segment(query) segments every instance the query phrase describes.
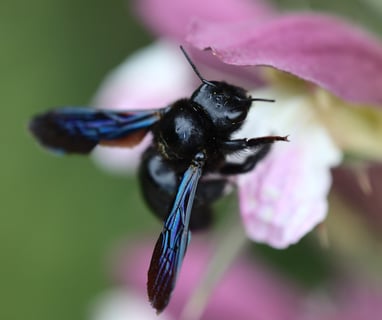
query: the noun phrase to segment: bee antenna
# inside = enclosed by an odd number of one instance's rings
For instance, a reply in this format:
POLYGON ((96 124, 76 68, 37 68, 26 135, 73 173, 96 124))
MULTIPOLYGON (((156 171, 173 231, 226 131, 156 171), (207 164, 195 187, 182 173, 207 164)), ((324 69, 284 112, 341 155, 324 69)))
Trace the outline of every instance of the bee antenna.
POLYGON ((253 101, 259 101, 266 102, 270 102, 272 103, 276 101, 273 99, 269 99, 255 98, 251 98, 248 100, 253 101))
POLYGON ((212 85, 210 86, 215 86, 215 84, 207 80, 202 77, 199 71, 196 67, 182 45, 180 47, 181 50, 188 62, 191 66, 193 70, 200 80, 205 84, 212 85))

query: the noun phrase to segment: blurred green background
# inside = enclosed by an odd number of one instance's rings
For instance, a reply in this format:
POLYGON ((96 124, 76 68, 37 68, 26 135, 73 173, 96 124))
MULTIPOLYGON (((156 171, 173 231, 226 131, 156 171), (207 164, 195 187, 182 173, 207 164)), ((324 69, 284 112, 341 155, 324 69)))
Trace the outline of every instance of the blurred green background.
MULTIPOLYGON (((151 38, 129 9, 129 3, 125 1, 45 0, 28 1, 2 0, 0 4, 0 64, 1 138, 2 154, 1 158, 0 245, 0 319, 46 319, 65 320, 85 319, 89 304, 94 297, 110 284, 110 278, 107 272, 107 256, 113 245, 126 236, 148 231, 152 227, 159 228, 156 220, 149 214, 140 198, 135 178, 110 176, 96 168, 88 158, 74 156, 62 158, 51 156, 39 148, 27 132, 28 119, 35 113, 56 105, 87 105, 106 73, 121 62, 130 53, 150 42, 151 38)), ((378 33, 382 33, 381 11, 379 1, 280 1, 283 7, 325 9, 349 16, 378 33)))

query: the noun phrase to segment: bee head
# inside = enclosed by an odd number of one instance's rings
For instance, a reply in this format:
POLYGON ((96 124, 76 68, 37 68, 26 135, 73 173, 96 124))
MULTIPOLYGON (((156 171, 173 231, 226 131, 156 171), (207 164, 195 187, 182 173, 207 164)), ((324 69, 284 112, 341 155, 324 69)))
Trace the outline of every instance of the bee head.
POLYGON ((252 102, 251 98, 244 89, 224 82, 212 81, 206 81, 195 91, 191 97, 191 101, 200 106, 208 115, 218 130, 224 132, 231 133, 238 129, 246 118, 252 102))
POLYGON ((182 46, 180 48, 197 76, 201 81, 202 83, 196 91, 191 95, 191 102, 195 103, 205 111, 218 131, 223 135, 228 135, 240 128, 247 116, 250 107, 253 101, 257 101, 274 102, 274 100, 262 99, 253 99, 243 88, 220 81, 209 81, 203 78, 198 70, 182 46))

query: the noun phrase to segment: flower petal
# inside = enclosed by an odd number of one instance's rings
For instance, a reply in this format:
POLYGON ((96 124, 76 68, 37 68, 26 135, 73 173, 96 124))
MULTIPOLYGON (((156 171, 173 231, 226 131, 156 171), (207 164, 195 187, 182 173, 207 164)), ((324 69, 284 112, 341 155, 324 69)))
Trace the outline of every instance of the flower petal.
MULTIPOLYGON (((185 60, 178 47, 162 41, 154 44, 144 49, 129 57, 122 65, 118 67, 109 75, 101 86, 94 100, 95 107, 125 110, 150 109, 163 107, 184 96, 189 96, 193 90, 193 80, 192 70, 185 60)), ((95 162, 105 169, 115 173, 124 173, 128 172, 136 167, 141 154, 151 140, 148 136, 141 144, 131 149, 103 147, 98 145, 93 154, 95 162)))
POLYGON ((338 295, 342 298, 339 302, 339 306, 334 319, 349 319, 353 320, 374 319, 380 318, 382 311, 382 288, 377 285, 381 282, 375 282, 373 283, 369 280, 360 278, 356 280, 352 279, 347 283, 343 285, 342 290, 338 295))
POLYGON ((382 289, 377 281, 372 282, 364 275, 360 275, 354 272, 353 268, 350 277, 346 277, 333 285, 329 286, 326 299, 321 299, 326 296, 312 296, 309 305, 311 309, 307 309, 309 316, 302 319, 319 320, 323 319, 328 320, 338 320, 345 319, 349 320, 380 319, 382 312, 382 289))
POLYGON ((93 303, 91 307, 90 318, 92 320, 171 320, 173 318, 166 314, 166 312, 156 315, 145 297, 133 291, 129 291, 124 289, 117 289, 111 290, 100 295, 93 303))
POLYGON ((216 23, 208 21, 196 21, 190 31, 187 41, 201 49, 211 48, 214 54, 224 62, 228 64, 241 65, 264 65, 288 72, 303 79, 314 83, 330 91, 341 98, 354 102, 374 104, 382 104, 382 45, 380 41, 363 31, 336 17, 319 14, 304 13, 286 15, 261 23, 257 21, 243 21, 239 23, 216 23))
POLYGON ((225 0, 223 6, 221 0, 212 0, 208 1, 198 0, 185 0, 181 1, 173 0, 141 0, 136 2, 137 13, 150 29, 158 35, 168 37, 178 41, 183 41, 185 35, 189 24, 192 19, 196 17, 210 21, 219 22, 231 22, 240 21, 244 19, 259 19, 270 15, 273 11, 269 5, 264 1, 260 0, 225 0))
MULTIPOLYGON (((269 266, 262 265, 258 260, 256 264, 240 256, 224 275, 211 296, 205 311, 201 319, 215 320, 228 319, 296 319, 301 307, 300 294, 299 290, 278 274, 272 272, 269 266)), ((214 251, 202 238, 195 236, 190 243, 172 298, 165 312, 179 319, 185 305, 189 300, 192 293, 198 283, 202 278, 214 251)), ((146 273, 141 271, 146 269, 152 253, 152 246, 146 245, 130 250, 128 254, 122 252, 121 261, 117 261, 117 272, 118 280, 130 288, 141 291, 146 296, 146 273)))
POLYGON ((193 83, 190 78, 193 77, 192 70, 186 62, 178 46, 164 41, 160 41, 140 50, 131 56, 113 71, 107 77, 101 85, 98 92, 95 97, 95 106, 99 108, 107 108, 125 110, 130 110, 159 108, 164 106, 183 96, 189 96, 193 91, 193 83))
POLYGON ((333 96, 324 90, 317 90, 313 96, 316 106, 317 113, 322 123, 328 130, 332 138, 345 154, 355 158, 373 161, 382 161, 382 109, 364 105, 350 104, 333 96))
POLYGON ((312 110, 305 103, 309 100, 300 97, 287 99, 285 96, 278 101, 283 101, 283 105, 264 106, 260 105, 251 111, 249 122, 244 129, 247 137, 266 135, 270 133, 284 135, 289 133, 290 143, 276 143, 267 157, 259 163, 255 169, 249 173, 238 177, 240 208, 245 228, 248 235, 253 240, 266 243, 277 248, 284 248, 298 241, 326 217, 327 209, 327 197, 331 184, 330 168, 339 163, 341 156, 339 150, 335 147, 325 129, 315 122, 312 110), (256 120, 257 126, 253 125, 252 119, 256 120))

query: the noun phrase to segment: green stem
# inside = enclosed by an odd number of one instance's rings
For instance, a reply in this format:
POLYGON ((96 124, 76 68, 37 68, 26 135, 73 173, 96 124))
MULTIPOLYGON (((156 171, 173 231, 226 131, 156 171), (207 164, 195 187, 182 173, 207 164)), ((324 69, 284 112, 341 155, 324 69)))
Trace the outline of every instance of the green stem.
MULTIPOLYGON (((236 224, 228 223, 230 229, 222 231, 217 240, 218 246, 203 276, 197 285, 188 302, 183 309, 180 320, 196 320, 201 318, 209 299, 214 289, 225 273, 239 254, 244 248, 247 242, 247 238, 242 228, 242 225, 237 223, 236 224)), ((235 221, 241 221, 236 217, 235 221)))

